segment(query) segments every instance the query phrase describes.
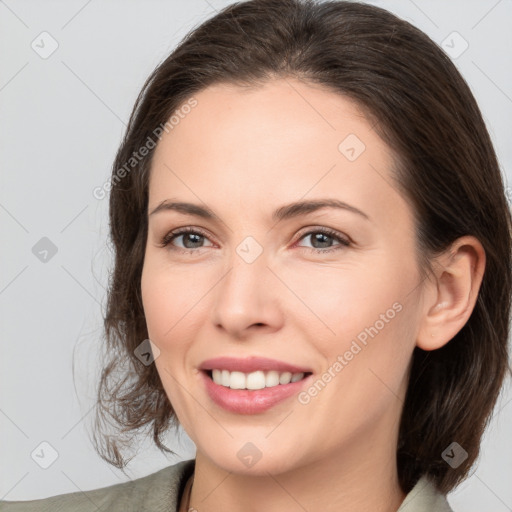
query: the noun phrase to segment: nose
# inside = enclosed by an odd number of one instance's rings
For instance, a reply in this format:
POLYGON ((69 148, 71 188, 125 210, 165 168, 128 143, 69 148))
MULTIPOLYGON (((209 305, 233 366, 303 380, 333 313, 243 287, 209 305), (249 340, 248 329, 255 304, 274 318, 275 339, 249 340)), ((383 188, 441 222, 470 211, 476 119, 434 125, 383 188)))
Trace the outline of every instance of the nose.
POLYGON ((279 329, 282 325, 283 320, 282 315, 281 301, 283 290, 279 281, 269 267, 265 250, 253 260, 235 252, 229 268, 214 288, 212 296, 214 303, 212 310, 212 320, 217 329, 222 329, 231 337, 237 339, 245 339, 253 333, 272 332, 279 329))

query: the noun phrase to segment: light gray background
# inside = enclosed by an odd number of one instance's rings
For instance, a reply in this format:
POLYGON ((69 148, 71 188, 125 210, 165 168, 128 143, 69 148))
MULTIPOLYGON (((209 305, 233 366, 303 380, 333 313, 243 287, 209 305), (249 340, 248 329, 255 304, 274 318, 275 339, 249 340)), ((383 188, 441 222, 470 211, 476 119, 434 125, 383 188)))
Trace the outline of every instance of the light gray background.
MULTIPOLYGON (((0 208, 2 252, 0 283, 1 332, 0 459, 0 499, 23 500, 101 487, 129 479, 100 459, 92 449, 86 430, 94 399, 93 391, 98 371, 97 349, 101 331, 105 288, 111 257, 106 245, 108 231, 107 200, 96 200, 91 192, 109 178, 110 167, 137 94, 147 76, 189 30, 231 2, 218 0, 169 1, 73 0, 68 2, 0 0, 0 73, 1 163, 0 208), (58 250, 43 263, 32 251, 43 236, 51 240, 58 250), (51 450, 39 443, 49 442, 59 457, 45 470, 30 457, 35 448, 39 463, 50 462, 51 450), (59 45, 55 53, 44 59, 30 46, 34 44, 40 53, 51 49, 52 41, 41 33, 46 30, 59 45), (77 362, 74 385, 72 369, 73 353, 77 362)), ((387 8, 416 25, 451 52, 455 62, 470 85, 480 105, 510 185, 512 164, 511 124, 512 108, 512 0, 435 1, 431 0, 384 0, 369 2, 387 8)), ((512 394, 508 380, 506 391, 500 399, 492 422, 483 440, 482 453, 469 479, 448 496, 455 512, 512 511, 512 445, 510 441, 512 422, 512 394)), ((178 456, 166 458, 146 443, 128 468, 130 478, 137 478, 195 454, 193 443, 183 434, 183 442, 170 441, 178 456)))

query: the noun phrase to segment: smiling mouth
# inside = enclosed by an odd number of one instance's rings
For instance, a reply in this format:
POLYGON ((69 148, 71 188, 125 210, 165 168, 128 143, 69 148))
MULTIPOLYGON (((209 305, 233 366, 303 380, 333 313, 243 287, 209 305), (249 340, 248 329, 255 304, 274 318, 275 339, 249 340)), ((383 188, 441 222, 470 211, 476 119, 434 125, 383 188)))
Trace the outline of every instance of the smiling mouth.
POLYGON ((272 388, 282 386, 300 381, 312 374, 311 372, 300 372, 296 373, 273 371, 266 371, 258 370, 253 372, 247 373, 236 371, 215 369, 211 370, 202 370, 215 384, 228 388, 236 390, 259 390, 267 388, 272 388))

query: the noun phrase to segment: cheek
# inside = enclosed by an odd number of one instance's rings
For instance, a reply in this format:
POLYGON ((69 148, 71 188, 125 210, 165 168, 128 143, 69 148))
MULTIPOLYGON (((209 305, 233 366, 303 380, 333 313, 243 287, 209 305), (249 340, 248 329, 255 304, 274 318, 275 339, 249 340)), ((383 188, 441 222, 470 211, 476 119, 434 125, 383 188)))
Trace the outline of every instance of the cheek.
POLYGON ((295 322, 301 322, 308 332, 315 328, 317 333, 328 341, 330 346, 354 336, 377 323, 377 329, 382 330, 382 321, 393 320, 406 294, 413 286, 411 277, 409 284, 399 277, 403 274, 392 262, 386 263, 386 254, 378 253, 363 263, 354 258, 341 264, 309 265, 308 269, 293 265, 280 269, 279 273, 287 287, 282 287, 281 304, 288 309, 286 315, 295 322))
POLYGON ((286 282, 302 300, 302 304, 297 305, 297 300, 288 302, 289 307, 288 314, 308 340, 323 356, 325 369, 332 367, 340 355, 344 360, 342 370, 330 371, 343 377, 337 380, 346 389, 358 390, 355 396, 364 393, 370 401, 377 388, 383 387, 376 374, 394 389, 399 387, 414 346, 415 308, 411 291, 417 283, 414 269, 399 268, 390 259, 387 264, 385 256, 379 255, 371 264, 360 267, 318 268, 306 273, 289 270, 286 282))
POLYGON ((149 337, 159 348, 160 354, 154 363, 169 401, 182 426, 189 431, 191 427, 186 419, 193 416, 190 411, 190 398, 179 383, 186 382, 186 360, 190 341, 193 337, 193 327, 190 322, 191 315, 195 310, 190 311, 192 306, 200 299, 197 289, 190 285, 190 280, 182 273, 170 272, 168 268, 162 268, 156 265, 151 265, 151 259, 143 270, 141 281, 141 294, 149 337))
POLYGON ((176 338, 176 334, 180 332, 187 326, 192 315, 197 314, 197 309, 200 304, 200 300, 205 292, 198 286, 199 280, 195 280, 190 272, 176 272, 160 265, 152 265, 150 260, 144 267, 141 279, 141 292, 144 312, 150 338, 161 343, 165 343, 176 338))
POLYGON ((337 346, 337 350, 331 354, 330 360, 342 355, 345 365, 342 372, 347 386, 358 390, 356 394, 369 404, 373 403, 378 408, 396 400, 404 390, 404 379, 414 346, 414 307, 397 293, 394 297, 382 298, 364 306, 364 318, 359 318, 355 321, 347 320, 347 330, 337 346), (392 300, 397 297, 402 300, 392 300))
MULTIPOLYGON (((346 323, 338 322, 338 336, 330 342, 318 347, 325 355, 325 365, 319 378, 327 378, 330 382, 324 388, 320 385, 317 389, 323 389, 316 398, 310 400, 319 407, 321 401, 328 408, 329 422, 328 431, 335 439, 340 428, 355 432, 370 428, 388 415, 390 410, 396 410, 397 414, 403 403, 407 386, 407 371, 414 345, 411 341, 410 321, 405 307, 398 305, 391 311, 375 307, 375 311, 384 313, 386 320, 372 320, 375 316, 371 310, 366 310, 367 321, 354 320, 345 316, 346 323)), ((316 390, 307 390, 314 396, 316 390)))

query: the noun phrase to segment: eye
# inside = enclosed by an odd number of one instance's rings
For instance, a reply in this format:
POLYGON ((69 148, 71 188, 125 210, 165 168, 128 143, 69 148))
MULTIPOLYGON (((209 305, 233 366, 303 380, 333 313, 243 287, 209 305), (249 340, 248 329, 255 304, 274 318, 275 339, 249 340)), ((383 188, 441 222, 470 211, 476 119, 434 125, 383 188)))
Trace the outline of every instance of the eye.
MULTIPOLYGON (((209 240, 207 234, 198 228, 186 227, 168 233, 160 240, 159 247, 166 247, 172 244, 177 239, 182 237, 182 241, 183 247, 176 246, 170 247, 170 249, 191 254, 204 247, 202 244, 205 240, 209 240)), ((322 227, 313 229, 303 234, 298 241, 311 237, 312 244, 319 244, 321 247, 312 247, 308 249, 316 253, 325 253, 340 250, 351 245, 350 241, 342 235, 336 231, 331 229, 322 227), (338 245, 332 246, 328 239, 339 241, 338 245)))
POLYGON ((350 241, 339 233, 338 232, 328 228, 316 228, 307 232, 300 237, 299 241, 311 236, 312 244, 319 244, 321 248, 313 247, 309 249, 315 253, 325 253, 343 249, 346 247, 350 246, 350 241), (329 239, 337 240, 340 244, 333 246, 329 246, 329 239))
POLYGON ((182 243, 184 244, 184 247, 172 247, 173 250, 177 250, 183 252, 190 252, 188 253, 197 252, 194 249, 202 248, 200 244, 207 238, 207 235, 199 229, 189 227, 170 232, 162 238, 159 244, 160 247, 166 247, 179 237, 183 237, 182 243))

